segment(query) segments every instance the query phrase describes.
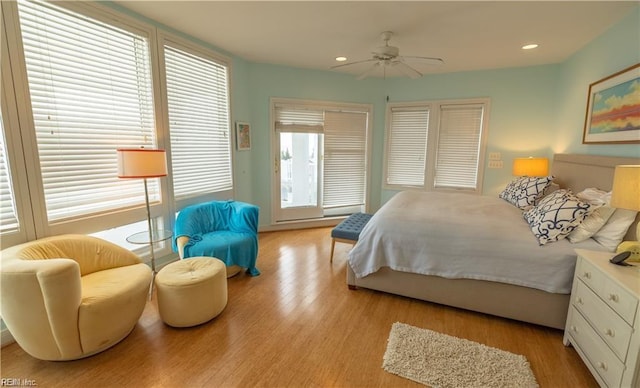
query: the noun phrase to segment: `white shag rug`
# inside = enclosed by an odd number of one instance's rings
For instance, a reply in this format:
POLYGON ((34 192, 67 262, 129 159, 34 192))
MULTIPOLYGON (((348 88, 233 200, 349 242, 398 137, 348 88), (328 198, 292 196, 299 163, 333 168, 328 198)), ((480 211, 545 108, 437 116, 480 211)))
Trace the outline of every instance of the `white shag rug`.
POLYGON ((392 326, 383 360, 383 368, 388 372, 435 388, 454 387, 468 388, 473 387, 538 387, 535 377, 526 358, 522 355, 518 355, 471 341, 396 322, 392 326))

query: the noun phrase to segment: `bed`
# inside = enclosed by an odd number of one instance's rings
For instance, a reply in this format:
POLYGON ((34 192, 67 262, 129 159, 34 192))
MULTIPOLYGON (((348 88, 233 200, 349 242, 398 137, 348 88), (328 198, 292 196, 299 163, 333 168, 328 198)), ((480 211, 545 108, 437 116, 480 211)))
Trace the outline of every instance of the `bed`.
MULTIPOLYGON (((347 283, 350 289, 366 288, 555 328, 564 329, 576 257, 574 248, 607 250, 592 239, 576 244, 563 240, 539 246, 528 225, 522 218, 522 210, 497 197, 477 196, 466 194, 410 191, 397 194, 380 209, 362 231, 358 242, 350 252, 347 268, 347 283), (424 244, 413 245, 414 240, 422 240, 424 244)), ((640 164, 640 159, 586 155, 556 154, 553 161, 551 174, 555 176, 554 182, 575 192, 592 187, 610 191, 615 166, 621 164, 640 164)), ((624 239, 633 239, 637 218, 624 239)))

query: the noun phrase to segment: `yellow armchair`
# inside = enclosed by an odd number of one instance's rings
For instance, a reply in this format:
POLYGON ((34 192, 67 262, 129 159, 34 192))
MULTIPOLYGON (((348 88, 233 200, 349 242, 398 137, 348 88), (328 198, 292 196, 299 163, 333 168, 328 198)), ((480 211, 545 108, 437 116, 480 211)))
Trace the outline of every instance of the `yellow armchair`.
POLYGON ((150 268, 133 253, 121 247, 97 238, 83 235, 62 235, 36 240, 1 250, 0 285, 1 316, 16 342, 33 357, 45 360, 73 360, 93 355, 114 345, 126 337, 134 328, 144 309, 152 277, 150 268))

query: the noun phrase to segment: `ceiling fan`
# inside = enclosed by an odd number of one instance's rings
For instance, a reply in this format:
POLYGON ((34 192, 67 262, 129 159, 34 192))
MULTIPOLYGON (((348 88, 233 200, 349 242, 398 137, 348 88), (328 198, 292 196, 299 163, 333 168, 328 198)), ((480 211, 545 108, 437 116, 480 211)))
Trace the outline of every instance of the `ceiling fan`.
POLYGON ((414 79, 422 76, 423 74, 407 63, 407 60, 415 60, 425 64, 434 65, 440 65, 445 62, 440 58, 415 56, 399 56, 399 47, 389 46, 389 41, 394 34, 390 31, 386 31, 381 34, 384 45, 376 48, 372 53, 373 55, 371 59, 356 61, 332 66, 331 69, 339 68, 356 64, 372 62, 372 66, 356 78, 359 80, 363 79, 373 74, 377 69, 382 68, 384 76, 386 76, 386 67, 392 67, 396 68, 404 74, 414 79))

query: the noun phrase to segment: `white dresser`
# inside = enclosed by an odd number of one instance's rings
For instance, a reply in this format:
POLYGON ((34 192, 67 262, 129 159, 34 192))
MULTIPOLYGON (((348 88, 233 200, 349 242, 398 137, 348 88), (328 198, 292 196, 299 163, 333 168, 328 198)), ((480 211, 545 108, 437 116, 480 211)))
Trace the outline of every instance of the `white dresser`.
POLYGON ((571 299, 563 342, 566 346, 573 345, 598 382, 603 387, 640 387, 640 315, 639 311, 640 287, 640 266, 626 267, 610 264, 609 260, 615 254, 604 252, 600 252, 577 249, 578 258, 573 283, 571 299))

